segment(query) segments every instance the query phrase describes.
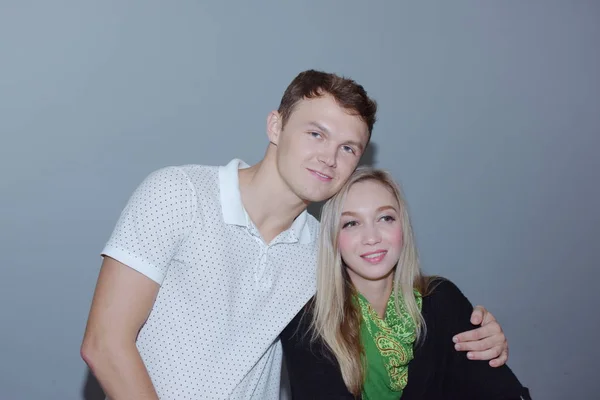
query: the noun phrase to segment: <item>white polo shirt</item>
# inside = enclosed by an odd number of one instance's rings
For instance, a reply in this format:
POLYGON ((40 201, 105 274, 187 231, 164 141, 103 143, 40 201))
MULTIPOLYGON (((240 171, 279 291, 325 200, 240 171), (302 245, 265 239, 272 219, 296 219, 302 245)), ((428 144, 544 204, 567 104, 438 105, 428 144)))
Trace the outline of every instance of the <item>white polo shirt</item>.
POLYGON ((281 331, 314 294, 318 228, 318 221, 305 211, 297 217, 292 226, 267 245, 243 208, 239 190, 238 169, 248 167, 243 161, 234 159, 225 167, 192 165, 163 168, 149 175, 133 193, 102 253, 119 261, 147 276, 161 285, 155 304, 137 339, 137 346, 160 399, 279 399, 282 350, 278 337, 281 331))

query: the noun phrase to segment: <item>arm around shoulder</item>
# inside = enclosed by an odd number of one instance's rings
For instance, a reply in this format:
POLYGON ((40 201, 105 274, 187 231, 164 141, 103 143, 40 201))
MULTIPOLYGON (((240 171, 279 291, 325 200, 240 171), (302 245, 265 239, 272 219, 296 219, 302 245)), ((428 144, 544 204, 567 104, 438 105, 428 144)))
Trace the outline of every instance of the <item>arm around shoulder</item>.
POLYGON ((458 333, 473 329, 470 319, 473 307, 469 301, 455 284, 448 280, 443 279, 433 284, 437 284, 431 294, 431 307, 435 315, 437 330, 428 334, 443 335, 444 345, 450 360, 448 373, 452 380, 452 389, 463 398, 497 400, 530 399, 527 388, 523 387, 509 367, 505 365, 497 368, 491 367, 487 361, 474 361, 467 358, 465 353, 455 351, 452 337, 458 333))

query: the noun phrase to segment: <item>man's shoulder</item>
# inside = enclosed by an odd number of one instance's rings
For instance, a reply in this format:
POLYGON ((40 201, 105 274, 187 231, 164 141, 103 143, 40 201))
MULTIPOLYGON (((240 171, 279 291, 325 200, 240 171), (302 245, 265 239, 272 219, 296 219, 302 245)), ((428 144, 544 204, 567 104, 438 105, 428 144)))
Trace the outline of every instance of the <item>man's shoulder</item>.
POLYGON ((190 177, 190 178, 195 177, 203 178, 204 177, 214 177, 214 175, 218 173, 219 166, 214 165, 192 164, 184 164, 173 167, 179 169, 190 177))
POLYGON ((189 179, 195 176, 208 176, 218 171, 219 166, 204 165, 198 164, 184 164, 180 165, 171 165, 158 168, 149 173, 146 179, 150 179, 166 181, 170 181, 183 178, 189 179))
POLYGON ((183 164, 162 167, 150 172, 145 178, 137 190, 143 193, 153 193, 154 195, 162 197, 167 196, 179 205, 182 193, 199 204, 205 201, 211 202, 218 200, 219 184, 219 166, 204 165, 198 164, 183 164))
POLYGON ((184 181, 193 188, 196 192, 200 193, 204 192, 211 187, 216 187, 218 184, 218 174, 219 166, 196 164, 183 164, 181 165, 177 165, 167 166, 154 171, 150 175, 165 182, 172 183, 177 180, 184 181))

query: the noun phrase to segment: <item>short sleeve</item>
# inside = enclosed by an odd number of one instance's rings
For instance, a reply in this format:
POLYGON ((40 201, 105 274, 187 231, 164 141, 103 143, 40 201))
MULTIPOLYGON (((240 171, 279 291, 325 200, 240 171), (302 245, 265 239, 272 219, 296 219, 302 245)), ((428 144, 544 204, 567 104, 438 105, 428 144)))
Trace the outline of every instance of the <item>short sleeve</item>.
POLYGON ((102 251, 102 255, 111 257, 143 274, 161 285, 173 258, 176 254, 180 245, 192 229, 196 207, 196 198, 194 188, 186 173, 180 167, 166 167, 152 173, 137 187, 122 212, 111 236, 102 251))

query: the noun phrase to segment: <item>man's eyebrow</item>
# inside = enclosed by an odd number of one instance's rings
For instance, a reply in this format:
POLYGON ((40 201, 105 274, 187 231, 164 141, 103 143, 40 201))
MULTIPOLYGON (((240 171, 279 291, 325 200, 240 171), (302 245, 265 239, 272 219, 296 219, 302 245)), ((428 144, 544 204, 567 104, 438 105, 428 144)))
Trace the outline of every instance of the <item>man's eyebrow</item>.
MULTIPOLYGON (((319 130, 329 135, 332 133, 326 127, 319 123, 315 121, 312 121, 308 123, 308 125, 318 129, 319 130)), ((364 146, 361 142, 352 140, 349 140, 344 143, 354 146, 358 148, 361 152, 364 151, 364 146)))
POLYGON ((321 131, 326 132, 324 133, 330 134, 330 132, 326 127, 315 121, 311 121, 308 125, 309 125, 316 128, 321 131))

